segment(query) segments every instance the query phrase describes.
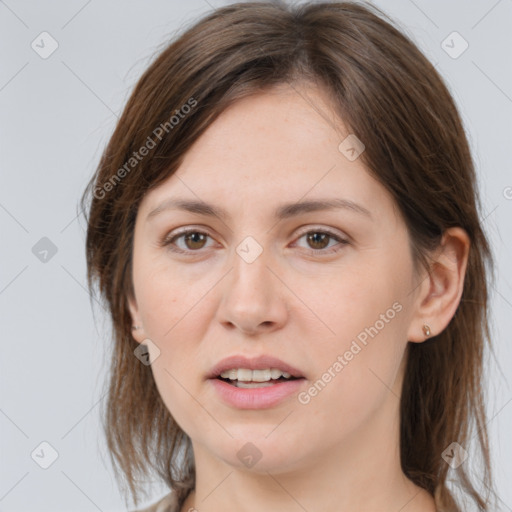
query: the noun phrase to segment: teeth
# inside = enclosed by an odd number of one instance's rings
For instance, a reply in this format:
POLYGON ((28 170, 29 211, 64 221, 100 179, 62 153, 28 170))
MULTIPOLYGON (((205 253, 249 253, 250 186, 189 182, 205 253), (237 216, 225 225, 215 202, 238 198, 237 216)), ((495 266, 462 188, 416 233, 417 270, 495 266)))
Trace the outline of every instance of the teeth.
POLYGON ((281 374, 281 371, 277 369, 272 369, 270 370, 271 374, 271 378, 273 379, 277 379, 280 378, 281 374))
POLYGON ((232 380, 236 380, 239 382, 268 382, 273 379, 277 381, 281 376, 285 378, 290 378, 292 374, 273 368, 271 369, 256 370, 244 369, 232 369, 221 372, 221 377, 232 380))
POLYGON ((238 369, 237 378, 238 379, 236 380, 249 382, 253 380, 253 378, 252 380, 253 371, 249 369, 238 369))
POLYGON ((266 369, 262 370, 254 370, 250 373, 252 373, 252 379, 249 379, 255 382, 267 382, 271 380, 271 370, 269 369, 266 369))

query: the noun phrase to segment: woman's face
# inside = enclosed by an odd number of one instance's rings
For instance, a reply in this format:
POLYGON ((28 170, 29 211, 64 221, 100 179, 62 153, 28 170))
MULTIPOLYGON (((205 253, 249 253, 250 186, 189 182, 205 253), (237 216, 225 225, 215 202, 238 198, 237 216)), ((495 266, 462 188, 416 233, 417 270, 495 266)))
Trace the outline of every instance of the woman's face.
MULTIPOLYGON (((253 471, 282 471, 309 466, 315 460, 334 452, 370 454, 377 449, 369 439, 379 443, 396 432, 404 351, 412 333, 416 291, 408 234, 390 195, 366 170, 357 153, 361 148, 350 138, 340 145, 348 134, 316 89, 280 87, 240 101, 224 112, 192 146, 176 174, 146 195, 139 208, 135 228, 133 264, 135 299, 130 304, 134 322, 142 327, 134 333, 138 342, 150 339, 151 368, 162 399, 181 428, 191 437, 195 449, 233 467, 253 467, 253 471), (259 369, 293 367, 302 379, 256 386, 226 383, 209 375, 226 358, 240 355, 250 360, 267 356, 284 362, 260 360, 259 369), (207 203, 223 216, 210 215, 207 208, 190 210, 171 205, 171 201, 207 203), (307 202, 338 202, 338 207, 317 207, 307 202), (357 440, 363 431, 368 446, 360 447, 357 440)), ((268 372, 234 372, 230 376, 242 379, 268 379, 268 372)), ((230 368, 250 369, 251 362, 228 362, 230 368)))

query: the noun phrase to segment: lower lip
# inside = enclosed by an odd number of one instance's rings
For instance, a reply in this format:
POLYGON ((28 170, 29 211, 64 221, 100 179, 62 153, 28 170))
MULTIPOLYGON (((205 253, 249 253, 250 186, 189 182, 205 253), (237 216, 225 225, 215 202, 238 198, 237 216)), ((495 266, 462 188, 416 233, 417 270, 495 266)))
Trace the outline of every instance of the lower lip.
POLYGON ((258 388, 240 388, 225 382, 219 379, 215 378, 210 380, 219 395, 227 404, 240 409, 263 409, 273 407, 292 395, 296 393, 303 384, 305 380, 304 378, 297 379, 285 382, 281 382, 270 386, 258 388))

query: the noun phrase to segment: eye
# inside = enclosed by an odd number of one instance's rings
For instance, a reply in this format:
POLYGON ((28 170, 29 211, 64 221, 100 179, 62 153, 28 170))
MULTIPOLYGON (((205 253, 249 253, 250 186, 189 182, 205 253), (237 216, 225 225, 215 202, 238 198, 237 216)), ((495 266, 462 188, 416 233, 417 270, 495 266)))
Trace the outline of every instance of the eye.
POLYGON ((342 238, 338 235, 328 230, 318 229, 316 230, 311 230, 301 235, 298 240, 305 238, 310 247, 309 249, 310 253, 315 254, 323 253, 328 254, 339 252, 344 246, 349 244, 348 240, 342 238), (326 249, 331 241, 335 242, 327 251, 326 249))
POLYGON ((205 247, 205 243, 210 234, 196 229, 187 229, 168 237, 164 238, 161 243, 162 246, 167 246, 174 252, 184 253, 197 251, 205 247), (175 242, 182 239, 186 247, 181 247, 175 242))

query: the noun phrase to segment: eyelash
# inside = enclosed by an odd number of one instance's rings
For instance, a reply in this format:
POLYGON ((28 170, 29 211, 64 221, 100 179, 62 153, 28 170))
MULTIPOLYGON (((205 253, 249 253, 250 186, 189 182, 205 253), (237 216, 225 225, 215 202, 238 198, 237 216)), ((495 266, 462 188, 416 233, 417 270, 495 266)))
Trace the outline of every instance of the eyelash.
MULTIPOLYGON (((345 245, 349 244, 348 240, 342 238, 338 235, 329 230, 323 229, 311 229, 300 234, 299 239, 309 234, 324 234, 339 243, 332 247, 337 247, 334 249, 304 249, 312 255, 327 254, 333 254, 341 251, 345 245)), ((177 248, 174 242, 179 239, 189 234, 198 234, 205 235, 211 238, 207 232, 198 229, 190 228, 174 234, 171 237, 167 236, 160 242, 160 246, 169 248, 173 252, 183 254, 199 253, 202 249, 194 250, 185 250, 177 248)))

